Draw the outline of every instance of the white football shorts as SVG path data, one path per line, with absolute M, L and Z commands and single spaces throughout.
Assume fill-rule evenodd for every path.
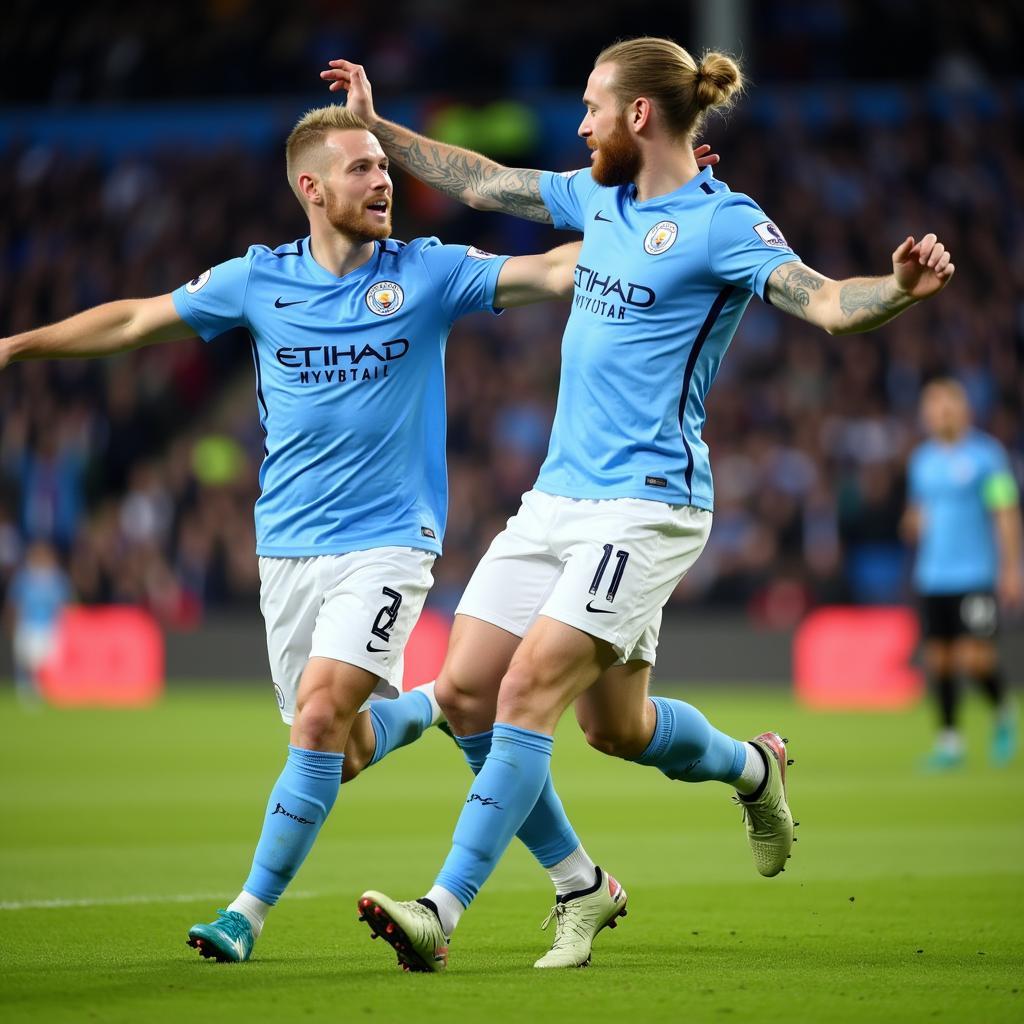
M 704 548 L 711 528 L 712 513 L 703 509 L 632 498 L 581 500 L 532 490 L 524 495 L 521 508 L 494 541 L 476 568 L 456 612 L 485 620 L 522 638 L 539 615 L 548 616 L 610 643 L 619 655 L 619 663 L 638 659 L 654 665 L 663 605 Z
M 421 611 L 432 582 L 433 553 L 406 547 L 383 547 L 343 554 L 301 557 L 259 557 L 260 603 L 266 627 L 271 676 L 283 720 L 292 724 L 300 679 L 309 657 L 324 657 L 348 663 L 376 674 L 380 681 L 369 700 L 397 697 L 402 691 L 403 650 Z

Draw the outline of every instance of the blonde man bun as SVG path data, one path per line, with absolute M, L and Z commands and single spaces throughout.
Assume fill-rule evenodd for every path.
M 726 108 L 743 88 L 743 78 L 738 62 L 728 55 L 717 52 L 706 52 L 698 65 L 688 51 L 672 40 L 658 37 L 640 37 L 616 42 L 598 54 L 595 64 L 612 63 L 616 67 L 610 86 L 622 109 L 639 97 L 646 97 L 654 104 L 666 131 L 680 139 L 691 138 L 701 130 L 705 111 L 716 107 Z
M 730 106 L 734 99 L 742 90 L 744 85 L 741 71 L 735 60 L 729 55 L 714 51 L 708 51 L 703 56 L 695 71 L 695 86 L 697 105 L 703 111 L 712 108 Z

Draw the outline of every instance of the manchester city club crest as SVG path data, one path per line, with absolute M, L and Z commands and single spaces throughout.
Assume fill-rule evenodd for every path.
M 380 316 L 391 316 L 400 309 L 404 302 L 404 293 L 400 285 L 391 281 L 377 282 L 369 288 L 365 299 L 367 307 L 374 313 Z
M 670 249 L 676 240 L 678 233 L 678 226 L 672 221 L 662 221 L 655 225 L 647 234 L 644 241 L 644 248 L 647 253 L 653 255 L 658 255 Z

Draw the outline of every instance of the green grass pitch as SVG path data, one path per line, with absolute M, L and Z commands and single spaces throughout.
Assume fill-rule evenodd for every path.
M 174 690 L 158 707 L 144 711 L 25 712 L 8 696 L 0 697 L 2 805 L 0 832 L 0 1020 L 41 1022 L 286 1021 L 637 1022 L 1022 1021 L 1024 1012 L 1024 765 L 997 772 L 985 763 L 988 716 L 977 704 L 970 709 L 970 767 L 943 779 L 915 773 L 915 762 L 930 740 L 928 709 L 904 715 L 822 715 L 800 710 L 784 692 L 726 689 L 688 694 L 721 728 L 742 736 L 777 727 L 791 738 L 790 797 L 801 828 L 789 871 L 770 881 L 755 875 L 738 816 L 723 785 L 686 786 L 589 750 L 567 722 L 555 747 L 555 781 L 587 847 L 629 890 L 629 915 L 616 930 L 601 933 L 590 970 L 540 973 L 530 966 L 550 936 L 538 930 L 550 902 L 548 881 L 521 848 L 513 848 L 460 926 L 445 976 L 404 975 L 384 943 L 371 943 L 355 912 L 356 897 L 368 886 L 410 897 L 425 891 L 444 853 L 469 777 L 456 748 L 436 729 L 345 788 L 308 862 L 270 919 L 251 963 L 230 966 L 202 960 L 184 944 L 186 929 L 234 896 L 247 871 L 267 793 L 282 764 L 286 736 L 268 689 L 226 691 L 212 687 Z

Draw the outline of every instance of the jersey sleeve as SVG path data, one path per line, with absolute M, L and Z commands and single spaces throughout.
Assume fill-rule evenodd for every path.
M 1019 490 L 1006 452 L 998 442 L 992 440 L 986 447 L 986 463 L 982 489 L 982 496 L 985 506 L 991 511 L 1015 507 L 1019 502 Z
M 177 289 L 171 295 L 178 314 L 203 340 L 208 342 L 232 328 L 247 325 L 244 309 L 246 294 L 252 268 L 254 250 L 250 249 L 246 256 L 233 259 L 212 267 Z
M 541 172 L 540 189 L 542 198 L 552 217 L 555 228 L 582 231 L 586 220 L 586 210 L 589 202 L 601 186 L 596 183 L 587 169 L 563 173 Z
M 731 194 L 720 205 L 712 217 L 708 237 L 708 264 L 713 275 L 724 283 L 742 287 L 763 298 L 768 277 L 781 264 L 799 259 L 777 227 L 751 199 L 739 194 Z
M 497 281 L 501 268 L 509 257 L 489 253 L 472 246 L 441 244 L 437 239 L 429 239 L 422 250 L 423 263 L 429 278 L 439 295 L 442 307 L 450 321 L 476 311 L 500 312 L 494 304 Z

